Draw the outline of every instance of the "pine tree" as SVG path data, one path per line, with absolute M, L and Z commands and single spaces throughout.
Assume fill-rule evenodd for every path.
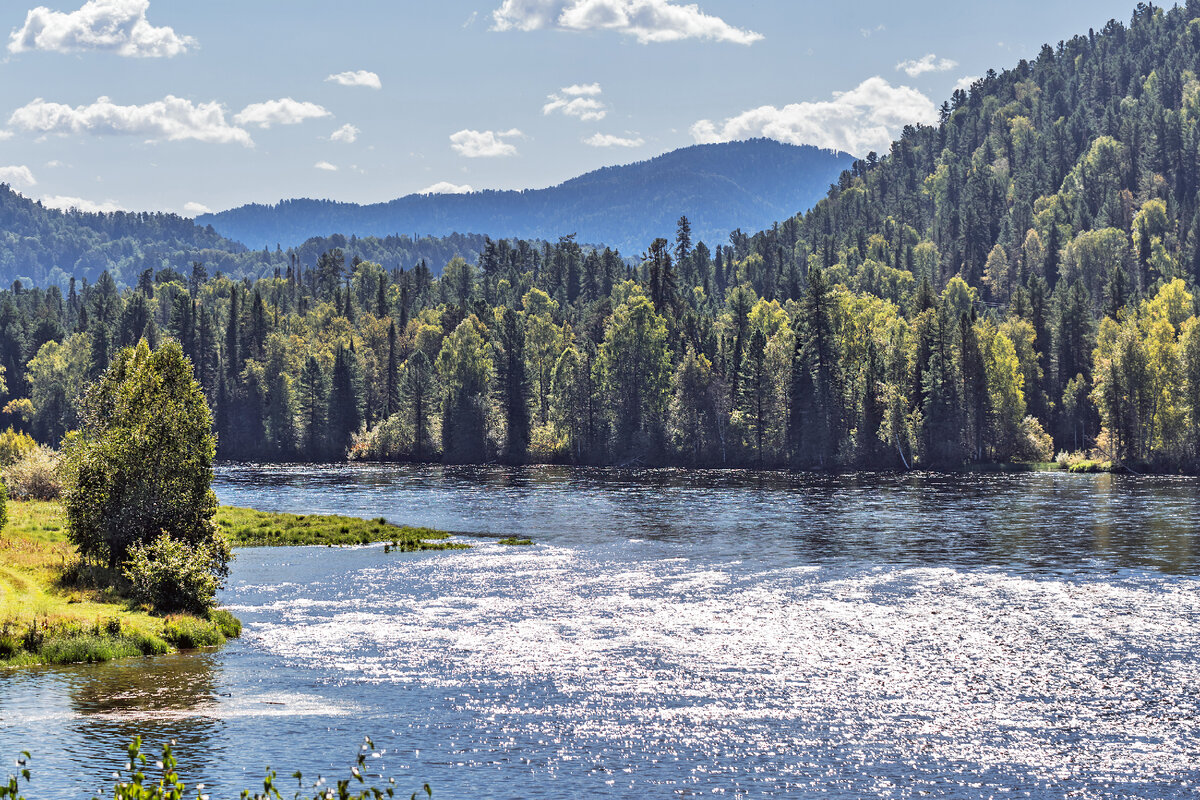
M 250 338 L 247 356 L 254 358 L 262 358 L 268 330 L 265 305 L 260 293 L 256 288 L 254 295 L 251 311 L 250 330 Z
M 352 345 L 349 350 L 339 347 L 336 352 L 332 376 L 330 396 L 328 408 L 330 446 L 336 454 L 344 454 L 349 448 L 353 435 L 357 433 L 362 423 L 362 402 L 361 391 L 356 374 L 356 358 Z
M 240 373 L 242 364 L 242 357 L 240 327 L 240 308 L 239 293 L 236 285 L 231 288 L 228 320 L 225 341 L 225 359 L 227 376 L 234 377 Z
M 432 444 L 430 440 L 430 425 L 431 409 L 436 390 L 434 371 L 423 351 L 417 350 L 404 364 L 400 385 L 403 398 L 409 409 L 411 415 L 413 435 L 413 458 L 417 461 L 422 461 L 432 455 Z
M 300 377 L 299 400 L 304 429 L 303 449 L 305 457 L 311 460 L 320 460 L 327 451 L 326 444 L 327 403 L 328 392 L 325 375 L 319 363 L 310 354 Z
M 527 457 L 530 439 L 530 407 L 524 347 L 525 341 L 524 328 L 517 315 L 511 308 L 503 307 L 497 310 L 497 332 L 496 377 L 497 391 L 506 428 L 502 458 L 506 463 L 519 464 L 524 462 Z
M 388 339 L 388 351 L 385 382 L 385 418 L 390 417 L 397 413 L 400 408 L 400 361 L 399 357 L 396 325 L 393 321 L 389 326 Z
M 739 382 L 740 394 L 738 408 L 742 413 L 752 438 L 756 464 L 761 468 L 764 464 L 764 443 L 771 405 L 772 380 L 766 361 L 766 350 L 767 340 L 761 328 L 755 327 L 749 339 L 742 363 L 742 368 Z

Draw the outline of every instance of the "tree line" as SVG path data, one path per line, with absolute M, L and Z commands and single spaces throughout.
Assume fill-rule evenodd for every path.
M 1004 309 L 987 306 L 978 290 L 955 275 L 939 291 L 925 278 L 902 304 L 834 282 L 832 271 L 813 265 L 796 296 L 762 298 L 749 280 L 757 253 L 738 259 L 735 246 L 692 245 L 682 218 L 673 243 L 657 239 L 635 267 L 611 250 L 585 252 L 569 238 L 550 246 L 492 241 L 476 266 L 454 258 L 437 278 L 424 266 L 389 271 L 372 262 L 348 263 L 335 249 L 312 265 L 255 281 L 161 272 L 121 291 L 107 275 L 81 291 L 11 289 L 0 296 L 0 356 L 7 371 L 9 421 L 52 443 L 79 425 L 80 400 L 117 351 L 144 338 L 152 349 L 167 337 L 178 341 L 212 407 L 223 459 L 288 461 L 354 458 L 416 461 L 837 468 L 954 467 L 973 462 L 1050 460 L 1056 450 L 1106 449 L 1114 459 L 1181 467 L 1195 464 L 1200 445 L 1200 337 L 1195 295 L 1181 278 L 1162 283 L 1154 294 L 1095 320 L 1087 294 L 1077 287 L 1046 294 L 1020 289 Z M 1059 428 L 1049 394 L 1061 369 L 1074 369 Z M 720 281 L 729 285 L 719 301 L 704 290 Z

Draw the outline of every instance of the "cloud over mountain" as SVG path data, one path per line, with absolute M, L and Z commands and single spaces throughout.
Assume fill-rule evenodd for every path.
M 642 44 L 676 41 L 686 39 L 700 39 L 749 45 L 763 39 L 762 34 L 738 28 L 718 17 L 703 13 L 696 4 L 680 5 L 669 0 L 507 0 L 493 13 L 494 29 L 498 31 L 552 29 L 572 31 L 610 31 L 634 37 Z
M 866 79 L 852 90 L 835 93 L 832 100 L 790 104 L 781 108 L 768 105 L 749 110 L 720 122 L 700 120 L 691 127 L 692 137 L 699 143 L 725 142 L 759 136 L 793 144 L 807 144 L 860 156 L 872 151 L 885 152 L 906 124 L 936 122 L 936 109 L 932 100 L 917 90 L 906 86 L 894 86 L 880 76 Z

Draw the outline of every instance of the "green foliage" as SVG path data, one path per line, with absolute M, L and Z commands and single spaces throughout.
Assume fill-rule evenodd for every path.
M 123 563 L 132 546 L 151 542 L 163 534 L 218 559 L 211 566 L 224 569 L 212 519 L 217 505 L 211 486 L 215 445 L 208 406 L 178 343 L 169 341 L 152 353 L 144 341 L 136 347 L 123 350 L 97 384 L 87 393 L 82 413 L 83 427 L 64 442 L 64 461 L 68 485 L 65 501 L 71 537 L 85 558 L 106 558 L 111 568 Z
M 178 771 L 179 765 L 171 744 L 164 745 L 162 756 L 151 766 L 151 759 L 142 752 L 142 739 L 138 735 L 128 747 L 126 765 L 113 775 L 114 782 L 108 794 L 113 800 L 182 800 L 194 792 L 197 797 L 206 797 L 202 785 L 190 789 Z M 372 740 L 366 739 L 347 778 L 337 780 L 331 784 L 321 778 L 306 788 L 301 772 L 292 773 L 298 787 L 293 796 L 298 800 L 303 796 L 318 800 L 380 800 L 396 797 L 396 781 L 390 778 L 383 786 L 367 785 L 367 757 L 375 754 Z M 10 775 L 8 782 L 0 786 L 0 800 L 23 800 L 20 790 L 20 780 L 30 783 L 31 773 L 28 765 L 32 757 L 26 751 L 17 762 L 21 775 Z M 283 792 L 276 772 L 268 766 L 260 791 L 243 790 L 241 797 L 254 800 L 283 800 Z M 422 795 L 430 799 L 433 793 L 426 783 L 422 788 Z M 411 793 L 412 800 L 416 800 L 417 793 Z M 158 776 L 149 773 L 153 769 Z
M 38 443 L 34 438 L 25 433 L 16 431 L 10 426 L 8 429 L 0 433 L 0 466 L 8 465 L 14 463 L 36 448 Z
M 227 575 L 231 553 L 224 539 L 218 536 L 197 545 L 190 545 L 165 533 L 150 542 L 138 542 L 129 547 L 122 574 L 130 582 L 132 598 L 151 607 L 161 614 L 179 611 L 200 614 L 207 613 L 213 606 L 221 578 Z
M 498 544 L 506 546 L 529 546 L 533 545 L 533 540 L 526 538 L 520 538 L 515 536 L 511 536 L 498 541 Z

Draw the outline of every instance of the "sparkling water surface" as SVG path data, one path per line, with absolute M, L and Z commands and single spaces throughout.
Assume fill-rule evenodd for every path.
M 732 797 L 1156 798 L 1192 796 L 1200 776 L 1200 480 L 1054 474 L 807 476 L 710 472 L 354 466 L 230 467 L 219 469 L 217 491 L 222 503 L 301 513 L 333 512 L 450 529 L 475 546 L 470 551 L 385 555 L 381 547 L 240 550 L 223 602 L 246 623 L 245 637 L 219 651 L 87 666 L 0 672 L 0 752 L 34 751 L 31 798 L 90 797 L 123 760 L 123 748 L 136 732 L 155 746 L 174 738 L 186 774 L 204 782 L 214 799 L 261 786 L 262 766 L 339 778 L 348 771 L 363 735 L 376 742 L 373 774 L 395 778 L 404 797 L 429 781 L 437 798 Z M 514 533 L 536 540 L 531 548 L 501 547 L 494 540 Z

